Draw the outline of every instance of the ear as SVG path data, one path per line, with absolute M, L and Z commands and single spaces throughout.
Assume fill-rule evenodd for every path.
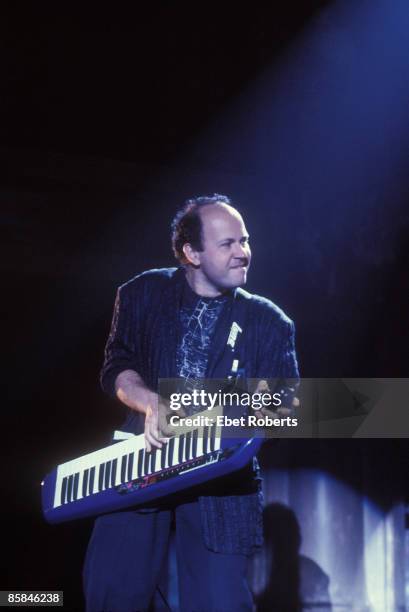
M 200 264 L 200 257 L 198 252 L 192 248 L 190 244 L 186 243 L 183 247 L 183 252 L 186 258 L 187 262 L 195 266 L 199 266 Z

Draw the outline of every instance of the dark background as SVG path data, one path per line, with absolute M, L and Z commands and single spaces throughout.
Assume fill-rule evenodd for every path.
M 1 21 L 0 184 L 2 231 L 3 351 L 6 366 L 3 438 L 4 498 L 2 520 L 8 544 L 2 589 L 64 589 L 68 607 L 81 609 L 80 570 L 91 521 L 49 528 L 40 516 L 40 480 L 55 465 L 106 444 L 109 431 L 121 423 L 122 409 L 100 391 L 97 380 L 117 286 L 145 268 L 173 265 L 168 228 L 176 207 L 191 195 L 218 192 L 230 195 L 244 214 L 252 239 L 254 263 L 247 288 L 275 300 L 296 322 L 299 359 L 303 376 L 406 377 L 408 369 L 408 301 L 407 126 L 389 118 L 397 116 L 398 101 L 407 104 L 408 73 L 400 69 L 401 86 L 391 103 L 368 78 L 364 83 L 348 70 L 369 49 L 359 49 L 359 29 L 355 31 L 359 54 L 348 48 L 349 60 L 325 64 L 318 76 L 308 78 L 316 48 L 306 32 L 327 31 L 340 41 L 334 2 L 312 1 L 253 5 L 155 2 L 129 13 L 121 9 L 72 13 L 36 6 L 4 11 Z M 379 485 L 387 481 L 390 465 L 401 465 L 405 444 L 386 440 L 372 442 L 385 457 Z M 295 463 L 315 464 L 318 446 L 309 441 L 294 448 Z M 331 71 L 352 75 L 349 85 L 360 99 L 346 98 L 331 79 Z M 407 70 L 402 48 L 373 72 L 375 81 L 397 64 Z M 360 441 L 338 441 L 340 455 L 358 446 Z M 367 158 L 379 142 L 385 155 Z M 361 74 L 369 72 L 362 59 Z

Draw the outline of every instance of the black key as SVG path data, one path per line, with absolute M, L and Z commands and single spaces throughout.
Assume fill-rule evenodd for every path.
M 193 431 L 192 438 L 192 457 L 195 458 L 196 458 L 197 454 L 197 450 L 198 434 L 198 429 L 196 429 Z
M 145 475 L 149 474 L 149 470 L 150 460 L 151 453 L 149 452 L 145 452 L 144 465 L 144 475 Z
M 131 481 L 132 479 L 132 475 L 134 458 L 134 454 L 133 452 L 128 454 L 128 481 Z
M 117 468 L 117 458 L 116 458 L 112 461 L 111 476 L 111 487 L 115 487 Z
M 144 457 L 145 449 L 140 449 L 138 455 L 137 477 L 142 477 L 143 473 Z
M 94 484 L 96 468 L 94 467 L 92 467 L 90 471 L 89 484 L 89 494 L 93 494 Z
M 192 432 L 190 431 L 186 433 L 186 440 L 185 453 L 186 461 L 190 459 L 190 455 L 191 443 Z
M 169 441 L 168 444 L 167 459 L 168 457 L 168 466 L 171 467 L 174 463 L 174 452 L 175 440 L 173 436 Z
M 67 501 L 70 502 L 72 501 L 72 497 L 73 481 L 73 475 L 71 475 L 68 477 L 67 494 Z
M 156 470 L 157 454 L 160 449 L 158 448 L 154 448 L 151 454 L 151 461 L 150 468 L 152 473 L 154 473 Z
M 178 463 L 182 463 L 183 461 L 183 454 L 185 443 L 185 434 L 183 434 L 179 436 L 179 442 L 178 459 Z
M 79 472 L 78 472 L 74 474 L 73 491 L 73 500 L 77 500 L 78 498 L 78 494 L 79 476 Z
M 68 478 L 66 477 L 64 477 L 62 481 L 61 492 L 61 496 L 60 501 L 61 499 L 61 504 L 63 504 L 66 502 L 67 486 Z
M 208 452 L 207 444 L 208 442 L 208 437 L 209 429 L 206 425 L 203 429 L 203 452 L 206 453 Z
M 169 443 L 163 445 L 161 451 L 160 450 L 161 456 L 160 454 L 161 460 L 160 465 L 162 470 L 165 469 L 166 463 L 166 456 L 168 451 L 169 445 Z
M 102 491 L 103 489 L 104 479 L 105 467 L 105 463 L 102 463 L 99 468 L 98 483 L 98 491 Z
M 125 455 L 122 457 L 121 464 L 121 482 L 123 485 L 126 481 L 127 460 L 127 455 Z
M 212 453 L 215 449 L 215 442 L 216 430 L 216 426 L 214 425 L 210 427 L 210 450 Z
M 85 497 L 88 495 L 88 488 L 87 490 L 89 474 L 89 469 L 85 469 L 83 478 L 82 489 L 82 496 Z
M 107 489 L 110 487 L 111 466 L 111 463 L 112 462 L 108 461 L 106 463 L 105 469 L 104 488 Z

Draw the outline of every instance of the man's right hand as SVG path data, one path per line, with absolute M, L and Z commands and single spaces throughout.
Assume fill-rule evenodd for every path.
M 171 411 L 169 407 L 163 399 L 157 393 L 151 393 L 146 409 L 145 418 L 145 429 L 144 433 L 145 437 L 146 450 L 151 453 L 152 447 L 162 448 L 163 444 L 168 442 L 169 437 L 173 436 L 174 432 L 167 422 L 167 416 Z
M 163 444 L 167 442 L 175 433 L 169 425 L 167 421 L 167 416 L 172 413 L 183 417 L 185 415 L 182 409 L 175 411 L 171 410 L 168 403 L 155 392 L 148 388 L 139 374 L 133 370 L 125 370 L 117 376 L 115 384 L 116 393 L 119 400 L 130 408 L 145 415 L 145 439 L 146 449 L 149 453 L 153 447 L 161 448 Z

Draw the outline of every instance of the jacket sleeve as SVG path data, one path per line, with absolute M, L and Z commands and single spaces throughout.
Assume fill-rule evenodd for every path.
M 295 326 L 292 320 L 288 320 L 286 328 L 284 332 L 280 362 L 280 377 L 286 379 L 296 379 L 298 384 L 299 372 L 295 346 Z
M 105 348 L 104 361 L 100 375 L 100 380 L 102 388 L 108 395 L 115 397 L 115 381 L 117 377 L 122 371 L 130 369 L 138 372 L 139 362 L 138 355 L 140 334 L 139 334 L 141 314 L 134 292 L 131 292 L 128 285 L 123 285 L 117 291 L 110 333 Z
M 267 379 L 270 390 L 286 389 L 290 395 L 295 393 L 299 384 L 299 372 L 295 346 L 295 326 L 292 320 L 287 317 L 282 311 L 277 311 L 270 310 L 268 313 L 268 320 L 262 320 L 260 347 L 257 373 L 259 378 Z

